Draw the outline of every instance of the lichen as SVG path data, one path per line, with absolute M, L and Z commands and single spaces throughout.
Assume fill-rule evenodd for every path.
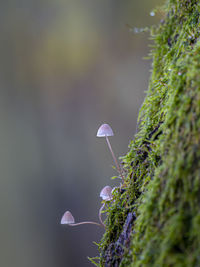
M 107 208 L 106 231 L 99 245 L 100 255 L 100 262 L 97 266 L 132 266 L 136 267 L 143 266 L 182 266 L 200 266 L 200 2 L 196 0 L 168 0 L 163 8 L 165 16 L 159 25 L 151 28 L 151 38 L 155 41 L 151 54 L 153 60 L 151 77 L 148 91 L 139 115 L 139 131 L 130 143 L 128 153 L 122 158 L 123 166 L 127 173 L 124 188 L 115 193 L 114 201 Z M 111 264 L 107 265 L 105 256 L 110 244 L 114 244 L 119 238 L 124 228 L 127 216 L 131 212 L 137 216 L 132 225 L 132 231 L 130 245 L 123 248 L 120 259 L 113 251 Z

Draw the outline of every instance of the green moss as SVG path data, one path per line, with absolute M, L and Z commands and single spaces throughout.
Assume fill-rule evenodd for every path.
M 164 19 L 158 27 L 152 27 L 151 34 L 154 44 L 151 54 L 153 59 L 152 74 L 147 95 L 140 112 L 140 128 L 133 141 L 131 141 L 127 155 L 123 157 L 124 167 L 127 172 L 124 193 L 115 193 L 115 201 L 107 209 L 108 214 L 106 231 L 99 245 L 100 253 L 100 266 L 105 266 L 105 253 L 110 244 L 116 242 L 122 230 L 128 212 L 135 212 L 137 216 L 133 229 L 130 246 L 125 252 L 121 260 L 120 266 L 188 266 L 200 266 L 200 33 L 200 2 L 195 0 L 169 0 L 163 8 L 166 14 Z M 113 255 L 113 267 L 115 261 Z

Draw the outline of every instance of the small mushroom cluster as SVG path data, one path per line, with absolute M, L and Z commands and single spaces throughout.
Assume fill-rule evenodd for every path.
M 72 226 L 76 226 L 84 224 L 92 224 L 105 227 L 105 225 L 103 222 L 101 215 L 102 215 L 102 211 L 104 208 L 107 201 L 111 201 L 113 198 L 113 190 L 114 192 L 115 188 L 112 189 L 111 187 L 107 185 L 101 190 L 100 195 L 103 201 L 103 204 L 99 210 L 99 219 L 100 223 L 95 222 L 91 221 L 87 221 L 76 223 L 74 218 L 70 211 L 66 211 L 63 215 L 61 220 L 61 224 Z M 119 164 L 113 151 L 109 140 L 108 137 L 114 135 L 111 127 L 107 124 L 102 124 L 104 125 L 101 125 L 97 132 L 97 137 L 105 137 L 110 151 L 111 153 L 116 166 L 116 168 L 120 175 L 123 183 L 124 183 L 124 178 L 122 169 Z
M 99 210 L 99 219 L 100 223 L 95 222 L 91 221 L 87 221 L 76 223 L 74 218 L 70 211 L 66 211 L 62 217 L 61 222 L 61 224 L 66 224 L 70 226 L 76 226 L 84 224 L 94 224 L 96 225 L 105 227 L 105 225 L 101 217 L 102 211 L 105 205 L 105 201 L 109 201 L 112 200 L 113 196 L 112 195 L 112 188 L 110 186 L 106 186 L 101 190 L 100 195 L 100 196 L 104 202 L 100 209 Z

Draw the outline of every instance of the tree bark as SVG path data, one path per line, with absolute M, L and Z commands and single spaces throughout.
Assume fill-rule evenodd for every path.
M 200 266 L 200 38 L 200 1 L 192 0 L 168 0 L 163 8 L 163 18 L 158 26 L 151 29 L 151 35 L 154 41 L 154 46 L 151 54 L 153 59 L 152 74 L 147 94 L 141 109 L 139 118 L 140 122 L 139 130 L 134 139 L 130 144 L 129 151 L 123 159 L 123 167 L 127 173 L 123 187 L 116 192 L 114 200 L 108 207 L 108 216 L 106 222 L 106 231 L 99 245 L 100 253 L 100 261 L 99 266 L 132 266 L 136 267 L 143 266 L 153 267 L 168 266 Z

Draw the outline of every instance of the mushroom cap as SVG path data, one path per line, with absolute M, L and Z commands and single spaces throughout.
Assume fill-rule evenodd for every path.
M 112 193 L 112 188 L 110 186 L 106 186 L 101 190 L 100 195 L 100 196 L 103 200 L 107 200 L 108 201 L 112 199 L 113 197 L 111 191 Z
M 73 216 L 70 211 L 66 211 L 63 215 L 61 220 L 61 224 L 71 224 L 75 223 L 75 220 Z
M 97 137 L 98 137 L 113 136 L 114 134 L 112 128 L 107 124 L 102 124 L 99 128 L 97 132 Z

